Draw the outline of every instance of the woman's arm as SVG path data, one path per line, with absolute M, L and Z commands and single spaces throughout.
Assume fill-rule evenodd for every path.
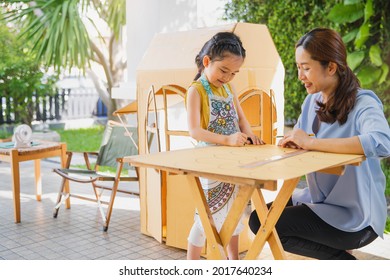
M 187 93 L 187 105 L 188 121 L 188 125 L 190 136 L 198 141 L 202 141 L 215 144 L 234 146 L 242 146 L 246 143 L 247 135 L 243 133 L 237 133 L 230 135 L 222 135 L 214 133 L 202 128 L 200 124 L 201 116 L 201 101 L 200 96 L 198 92 L 195 87 L 190 87 Z
M 309 137 L 303 130 L 296 128 L 285 136 L 278 144 L 284 147 L 298 148 L 328 152 L 358 154 L 363 154 L 367 157 L 388 157 L 390 154 L 390 131 L 388 123 L 383 113 L 383 108 L 379 99 L 370 91 L 360 95 L 354 109 L 355 113 L 350 115 L 347 122 L 351 122 L 351 127 L 355 128 L 355 136 L 340 138 L 325 138 L 321 139 Z
M 291 147 L 318 151 L 338 153 L 353 154 L 359 154 L 363 155 L 364 151 L 358 136 L 356 136 L 345 138 L 326 138 L 322 139 L 311 137 L 305 132 L 301 129 L 295 129 L 283 137 L 278 144 L 283 147 Z

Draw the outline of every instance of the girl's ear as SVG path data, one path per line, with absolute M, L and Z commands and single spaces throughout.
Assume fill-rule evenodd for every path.
M 337 64 L 333 62 L 329 62 L 328 67 L 328 73 L 332 76 L 337 72 L 338 66 Z
M 203 65 L 205 68 L 208 67 L 211 61 L 209 56 L 207 55 L 206 54 L 203 58 Z

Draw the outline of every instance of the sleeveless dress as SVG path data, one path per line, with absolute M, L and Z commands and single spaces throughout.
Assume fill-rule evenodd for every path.
M 206 91 L 209 102 L 209 122 L 207 128 L 210 131 L 219 134 L 226 135 L 230 135 L 240 131 L 238 124 L 238 116 L 234 106 L 233 97 L 228 87 L 224 84 L 224 88 L 227 93 L 228 97 L 218 96 L 214 95 L 212 91 L 209 83 L 203 74 L 199 80 Z M 213 217 L 217 229 L 219 232 L 223 224 L 236 195 L 238 190 L 234 184 L 227 183 L 205 178 L 199 178 L 209 207 Z M 192 231 L 201 231 L 202 235 L 204 235 L 204 231 L 198 214 L 196 213 L 194 218 L 195 222 Z M 191 237 L 195 233 L 191 232 L 189 238 L 189 242 L 196 246 L 200 247 L 204 245 L 204 236 L 201 240 Z M 241 219 L 233 235 L 237 235 L 243 230 L 244 226 Z M 199 142 L 198 146 L 216 145 L 204 142 Z

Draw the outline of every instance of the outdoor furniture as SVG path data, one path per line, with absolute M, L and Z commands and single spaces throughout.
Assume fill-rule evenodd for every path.
M 171 128 L 173 116 L 170 116 L 169 111 L 171 107 L 175 108 L 176 104 L 180 103 L 184 104 L 185 94 L 186 96 L 186 90 L 173 85 L 167 85 L 160 87 L 163 95 L 163 104 L 164 124 L 165 146 L 166 151 L 171 151 L 171 140 L 174 138 L 184 137 L 188 138 L 190 135 L 188 130 L 183 130 L 172 127 Z M 168 95 L 175 96 L 173 100 L 169 100 Z
M 42 184 L 40 166 L 40 160 L 46 158 L 59 156 L 61 160 L 61 167 L 65 167 L 66 161 L 66 144 L 62 143 L 39 140 L 40 141 L 33 142 L 33 147 L 21 148 L 13 148 L 13 142 L 8 142 L 0 143 L 0 161 L 9 162 L 11 166 L 12 186 L 14 209 L 15 223 L 21 222 L 20 201 L 20 173 L 19 162 L 34 160 L 35 172 L 35 179 L 36 199 L 40 202 L 42 191 Z M 63 187 L 67 187 L 66 182 Z
M 52 170 L 64 178 L 63 179 L 58 195 L 57 202 L 54 209 L 53 217 L 56 218 L 63 199 L 68 199 L 72 196 L 81 199 L 97 202 L 103 222 L 103 230 L 107 232 L 112 212 L 115 198 L 117 192 L 126 193 L 132 195 L 139 195 L 139 186 L 136 191 L 118 188 L 119 182 L 138 182 L 138 170 L 132 171 L 132 175 L 122 173 L 122 170 L 131 168 L 128 164 L 124 164 L 122 158 L 126 156 L 134 155 L 138 154 L 138 136 L 137 127 L 126 126 L 114 121 L 109 121 L 105 130 L 101 146 L 98 152 L 81 152 L 84 158 L 87 169 L 76 169 L 70 168 L 72 157 L 75 152 L 67 152 L 68 157 L 65 168 L 59 168 Z M 95 198 L 92 198 L 71 192 L 66 186 L 67 180 L 91 185 Z M 99 171 L 103 166 L 116 168 L 116 174 L 103 173 Z M 104 190 L 110 190 L 111 194 L 108 202 L 101 199 Z M 95 166 L 92 168 L 91 161 L 92 157 L 96 158 Z M 109 186 L 101 184 L 105 181 L 111 182 Z M 105 212 L 102 204 L 108 205 Z
M 274 92 L 271 88 L 268 94 L 268 92 L 262 89 L 255 87 L 251 87 L 238 94 L 238 99 L 248 121 L 249 122 L 254 133 L 266 143 L 269 144 L 276 144 L 277 128 L 277 121 L 276 102 Z
M 256 259 L 267 241 L 275 259 L 285 259 L 286 257 L 275 228 L 275 225 L 301 177 L 306 174 L 317 171 L 340 175 L 344 172 L 345 164 L 358 165 L 366 158 L 362 155 L 338 154 L 282 148 L 274 145 L 247 145 L 243 147 L 213 146 L 198 148 L 177 150 L 152 154 L 126 157 L 122 160 L 134 166 L 157 169 L 172 174 L 187 175 L 188 185 L 205 230 L 206 237 L 209 244 L 207 259 L 226 259 L 226 248 L 241 217 L 248 203 L 251 198 L 262 225 L 251 243 L 244 259 Z M 233 183 L 239 185 L 239 191 L 231 209 L 220 232 L 217 232 L 198 177 L 203 177 Z M 278 193 L 271 208 L 268 209 L 261 189 L 277 191 L 276 181 L 280 179 L 285 181 Z

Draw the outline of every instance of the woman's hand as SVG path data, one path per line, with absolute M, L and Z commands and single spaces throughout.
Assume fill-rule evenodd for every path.
M 296 129 L 292 131 L 291 131 L 284 136 L 278 143 L 278 146 L 287 147 L 285 148 L 304 149 L 308 149 L 310 141 L 314 140 L 306 133 L 306 132 L 301 129 Z
M 230 146 L 244 146 L 247 142 L 247 138 L 248 138 L 247 134 L 239 132 L 237 132 L 233 134 L 227 136 L 227 145 Z

